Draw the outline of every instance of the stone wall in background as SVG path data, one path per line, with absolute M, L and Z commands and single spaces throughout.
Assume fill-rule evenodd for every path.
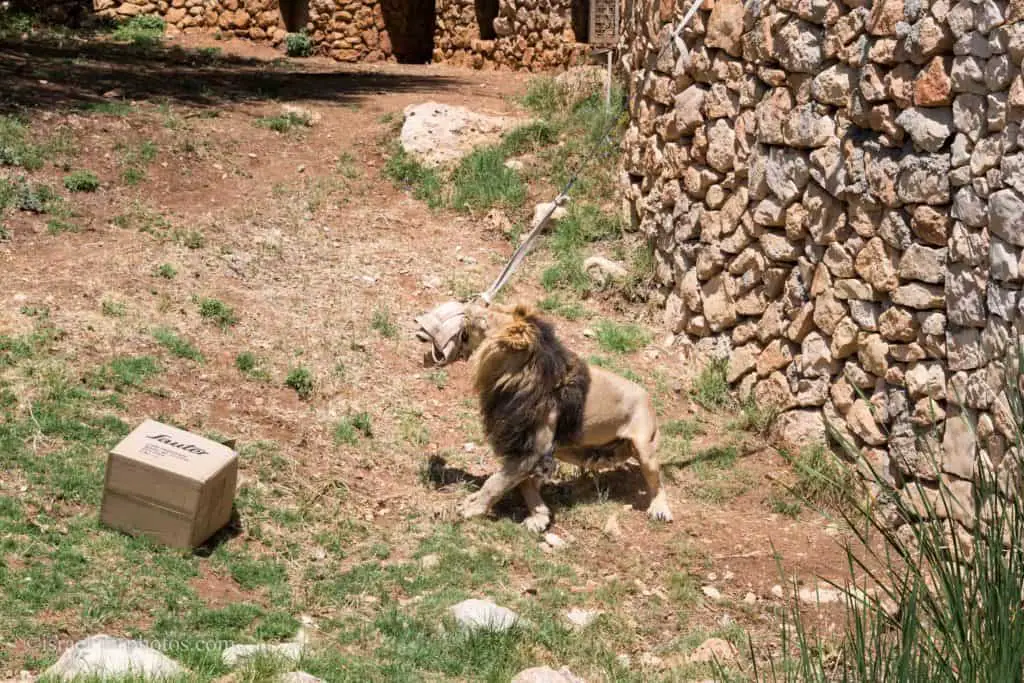
M 141 14 L 158 14 L 166 20 L 170 31 L 210 31 L 280 45 L 289 31 L 307 30 L 319 52 L 345 62 L 400 61 L 410 63 L 443 62 L 479 68 L 542 70 L 564 68 L 579 63 L 588 46 L 576 42 L 571 0 L 307 0 L 94 0 L 95 9 L 102 14 L 125 18 Z
M 481 68 L 545 70 L 570 67 L 581 63 L 587 46 L 576 41 L 570 0 L 494 0 L 488 11 L 478 13 L 478 8 L 490 4 L 479 0 L 438 0 L 438 24 L 435 34 L 434 61 Z M 494 28 L 491 34 L 480 30 L 480 24 Z
M 655 245 L 656 278 L 666 327 L 692 340 L 712 341 L 730 356 L 728 379 L 742 396 L 787 411 L 779 424 L 792 435 L 826 417 L 890 483 L 946 481 L 958 494 L 969 495 L 973 470 L 982 454 L 1008 473 L 1019 466 L 1006 382 L 1017 378 L 1010 342 L 1023 334 L 1024 228 L 1024 0 L 748 0 L 706 0 L 683 35 L 688 56 L 673 47 L 651 64 L 669 34 L 665 24 L 690 6 L 642 0 L 627 20 L 623 62 L 635 104 L 624 147 L 624 183 L 633 220 Z

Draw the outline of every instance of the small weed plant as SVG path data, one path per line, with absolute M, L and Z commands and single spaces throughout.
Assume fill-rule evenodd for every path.
M 163 37 L 166 25 L 163 19 L 154 15 L 139 15 L 131 18 L 117 27 L 111 36 L 116 40 L 128 42 L 140 47 L 153 47 L 159 44 Z
M 635 324 L 619 324 L 609 321 L 602 321 L 597 324 L 595 329 L 598 345 L 603 351 L 623 354 L 632 353 L 642 348 L 650 342 L 650 335 L 644 330 Z
M 719 410 L 730 404 L 731 399 L 727 377 L 728 367 L 728 358 L 712 359 L 696 379 L 692 391 L 694 400 L 706 409 L 711 410 Z
M 307 400 L 312 397 L 314 389 L 314 381 L 312 372 L 307 368 L 303 366 L 298 366 L 290 371 L 285 381 L 286 386 L 294 390 L 301 399 Z
M 287 112 L 287 113 L 275 116 L 258 118 L 256 121 L 257 126 L 264 127 L 279 133 L 287 133 L 292 131 L 310 126 L 312 122 L 308 115 L 297 112 Z
M 238 317 L 232 308 L 220 300 L 212 298 L 203 297 L 196 299 L 200 316 L 204 319 L 216 324 L 222 329 L 226 329 L 234 325 L 238 322 Z
M 290 33 L 286 35 L 285 40 L 286 54 L 290 57 L 310 57 L 313 53 L 314 47 L 313 42 L 310 36 L 304 32 Z
M 163 327 L 153 330 L 153 338 L 161 345 L 177 357 L 201 363 L 205 361 L 201 352 L 197 349 L 187 340 L 183 338 L 175 331 L 169 328 Z
M 64 186 L 68 191 L 77 193 L 84 192 L 96 192 L 100 187 L 100 182 L 97 176 L 90 171 L 84 170 L 79 170 L 66 175 L 63 180 Z

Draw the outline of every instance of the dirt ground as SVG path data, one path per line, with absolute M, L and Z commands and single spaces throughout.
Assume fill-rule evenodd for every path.
M 64 167 L 52 164 L 31 176 L 59 187 L 68 168 L 87 167 L 100 178 L 100 191 L 69 195 L 78 232 L 51 233 L 46 216 L 14 211 L 5 221 L 11 238 L 0 243 L 0 335 L 19 335 L 33 330 L 26 308 L 45 308 L 63 334 L 57 350 L 82 372 L 119 356 L 149 354 L 163 359 L 159 391 L 130 393 L 120 414 L 128 424 L 161 416 L 198 431 L 225 435 L 242 443 L 275 442 L 285 471 L 281 504 L 334 505 L 323 513 L 368 524 L 367 544 L 387 538 L 393 563 L 412 556 L 414 545 L 402 546 L 410 516 L 441 524 L 466 487 L 429 485 L 429 460 L 440 455 L 454 469 L 482 476 L 496 467 L 481 439 L 465 362 L 440 370 L 423 367 L 424 346 L 415 339 L 413 317 L 453 297 L 484 289 L 511 253 L 512 243 L 479 216 L 429 208 L 381 175 L 396 122 L 405 106 L 431 100 L 497 114 L 523 114 L 514 99 L 525 91 L 529 77 L 426 66 L 351 67 L 320 59 L 284 60 L 275 49 L 190 36 L 168 44 L 221 50 L 218 59 L 199 63 L 178 57 L 131 59 L 111 46 L 6 44 L 0 47 L 0 81 L 4 108 L 24 115 L 37 135 L 63 133 L 75 142 Z M 654 524 L 641 512 L 642 479 L 632 470 L 573 480 L 544 492 L 555 508 L 552 531 L 568 543 L 555 552 L 577 572 L 572 590 L 586 595 L 615 577 L 637 587 L 617 608 L 639 632 L 634 659 L 698 629 L 709 633 L 736 622 L 762 639 L 755 647 L 774 648 L 783 601 L 771 590 L 780 582 L 779 567 L 806 582 L 819 575 L 842 581 L 847 571 L 834 521 L 804 509 L 796 518 L 774 511 L 769 499 L 790 473 L 782 455 L 728 426 L 732 416 L 706 412 L 688 397 L 694 370 L 682 348 L 659 330 L 657 315 L 612 294 L 583 302 L 596 318 L 644 325 L 654 333 L 648 348 L 616 359 L 656 391 L 663 421 L 684 420 L 700 426 L 691 453 L 736 443 L 740 457 L 711 485 L 694 459 L 675 469 L 668 488 L 675 522 Z M 229 576 L 203 561 L 192 587 L 211 605 L 227 604 L 247 595 Z M 667 594 L 680 571 L 701 590 L 696 610 L 646 612 L 650 597 Z M 548 295 L 537 282 L 548 257 L 542 246 L 509 287 L 505 299 L 536 302 Z M 283 104 L 302 106 L 319 118 L 314 125 L 282 134 L 254 124 L 258 118 L 279 115 Z M 161 326 L 175 329 L 206 356 L 201 365 L 163 353 L 150 331 Z M 354 411 L 372 415 L 374 442 L 336 443 L 334 427 Z M 594 320 L 556 320 L 566 343 L 586 356 L 601 354 L 589 330 Z M 238 323 L 223 330 L 198 315 L 195 297 L 214 297 L 234 309 Z M 136 185 L 122 183 L 128 152 L 148 140 L 159 150 Z M 283 380 L 299 364 L 312 370 L 313 396 L 304 401 Z M 262 358 L 269 382 L 242 378 L 235 358 L 245 351 Z M 126 116 L 80 107 L 120 101 L 132 107 Z M 242 485 L 264 477 L 257 465 L 242 460 Z M 525 595 L 537 578 L 515 568 L 511 573 Z M 26 664 L 15 652 L 0 665 L 14 673 Z M 153 276 L 160 263 L 174 266 L 174 280 Z M 728 495 L 707 495 L 724 481 L 739 485 Z M 530 202 L 546 200 L 547 186 L 532 187 Z M 520 520 L 523 512 L 513 499 L 505 512 Z M 244 529 L 230 544 L 256 543 Z M 145 625 L 145 618 L 121 622 L 124 630 Z M 825 610 L 824 624 L 842 618 Z

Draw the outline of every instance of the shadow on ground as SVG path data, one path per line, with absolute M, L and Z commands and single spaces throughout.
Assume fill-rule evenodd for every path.
M 309 100 L 339 104 L 351 103 L 380 94 L 407 92 L 433 92 L 458 85 L 459 79 L 444 76 L 361 71 L 341 65 L 326 71 L 285 60 L 270 61 L 164 46 L 145 47 L 112 42 L 107 40 L 65 36 L 36 39 L 0 39 L 0 113 L 80 107 L 92 102 L 110 101 L 103 94 L 118 90 L 120 97 L 135 100 L 157 99 L 194 106 L 215 106 L 219 104 L 269 100 Z

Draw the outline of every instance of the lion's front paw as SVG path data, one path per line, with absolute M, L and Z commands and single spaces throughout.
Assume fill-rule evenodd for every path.
M 468 519 L 484 515 L 487 511 L 486 507 L 480 502 L 478 494 L 472 494 L 461 501 L 457 506 L 456 511 L 463 519 Z
M 651 519 L 663 522 L 669 522 L 673 521 L 673 516 L 667 502 L 663 496 L 657 496 L 651 503 L 648 508 L 647 513 Z
M 545 513 L 535 513 L 526 518 L 523 523 L 529 531 L 539 534 L 544 532 L 548 527 L 550 523 L 550 515 Z

